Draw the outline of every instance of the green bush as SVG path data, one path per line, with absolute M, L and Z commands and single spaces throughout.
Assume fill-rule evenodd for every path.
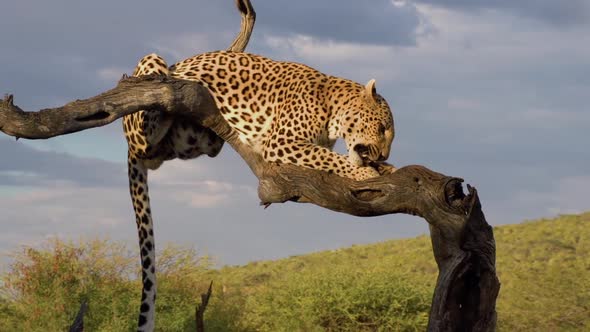
M 14 255 L 14 261 L 9 271 L 2 278 L 3 283 L 0 295 L 9 303 L 5 306 L 13 314 L 4 317 L 6 326 L 16 326 L 12 331 L 63 331 L 71 324 L 83 300 L 88 299 L 89 309 L 86 321 L 89 330 L 129 330 L 133 325 L 130 320 L 138 304 L 136 295 L 138 283 L 130 280 L 130 276 L 136 274 L 136 259 L 131 258 L 123 246 L 98 240 L 78 244 L 66 243 L 53 239 L 44 249 L 26 248 Z
M 278 280 L 273 281 L 255 295 L 248 298 L 246 310 L 249 314 L 246 319 L 255 330 L 264 331 L 420 331 L 425 330 L 430 299 L 430 290 L 410 284 L 411 279 L 380 268 L 369 270 L 356 270 L 353 265 L 340 268 L 308 271 L 290 274 Z
M 40 249 L 26 248 L 14 255 L 14 260 L 8 272 L 3 275 L 0 291 L 0 327 L 10 326 L 10 331 L 64 331 L 71 324 L 82 302 L 86 299 L 89 307 L 84 321 L 88 331 L 127 331 L 135 329 L 139 304 L 141 286 L 139 281 L 138 258 L 123 245 L 103 240 L 95 240 L 77 243 L 65 243 L 55 239 Z M 187 325 L 194 324 L 194 302 L 202 290 L 199 283 L 210 264 L 208 260 L 199 258 L 193 250 L 169 247 L 159 253 L 159 263 L 158 331 L 182 331 Z

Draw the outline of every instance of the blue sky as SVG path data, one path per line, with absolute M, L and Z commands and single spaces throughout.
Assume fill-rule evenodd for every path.
M 329 74 L 346 77 L 362 83 L 376 77 L 378 91 L 388 100 L 394 112 L 397 132 L 389 161 L 397 165 L 421 164 L 445 174 L 461 177 L 479 189 L 487 220 L 496 225 L 590 210 L 590 157 L 589 148 L 590 110 L 587 102 L 590 82 L 590 0 L 553 1 L 381 0 L 369 1 L 267 1 L 253 0 L 259 18 L 248 51 L 273 58 L 302 62 Z M 239 17 L 231 0 L 178 0 L 163 8 L 161 1 L 104 1 L 93 3 L 67 1 L 7 0 L 0 14 L 0 93 L 14 93 L 17 105 L 29 110 L 60 105 L 71 100 L 92 96 L 114 86 L 123 73 L 131 73 L 137 60 L 147 53 L 158 52 L 171 64 L 198 53 L 227 47 L 239 26 Z M 192 246 L 217 258 L 218 264 L 236 264 L 427 233 L 427 224 L 419 218 L 399 215 L 363 219 L 325 210 L 309 204 L 275 204 L 265 210 L 258 205 L 255 177 L 228 145 L 218 157 L 168 163 L 150 175 L 157 242 Z M 15 141 L 0 133 L 0 253 L 4 254 L 23 245 L 37 245 L 53 235 L 68 239 L 107 237 L 136 245 L 135 225 L 128 193 L 125 167 L 126 147 L 119 121 L 106 127 L 44 141 Z

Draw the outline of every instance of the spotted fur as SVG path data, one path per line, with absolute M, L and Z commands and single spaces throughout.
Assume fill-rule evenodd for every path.
M 138 232 L 142 272 L 142 296 L 138 321 L 138 331 L 149 332 L 154 331 L 155 323 L 156 277 L 155 268 L 155 246 L 152 220 L 148 189 L 148 169 L 157 169 L 163 161 L 175 158 L 186 159 L 195 158 L 202 154 L 206 154 L 213 157 L 220 151 L 224 142 L 212 131 L 186 119 L 171 117 L 166 114 L 151 110 L 144 110 L 123 118 L 124 132 L 129 145 L 128 162 L 129 187 L 136 218 Z M 254 27 L 256 14 L 250 0 L 234 0 L 241 15 L 241 23 L 240 30 L 228 50 L 236 52 L 243 51 L 247 45 Z M 134 72 L 135 76 L 155 74 L 168 75 L 169 71 L 165 62 L 162 58 L 154 54 L 150 54 L 142 59 Z
M 207 88 L 214 98 L 223 116 L 242 141 L 270 162 L 289 163 L 333 173 L 358 180 L 378 176 L 378 172 L 368 165 L 375 161 L 382 161 L 388 158 L 394 134 L 393 118 L 387 102 L 376 93 L 373 79 L 365 87 L 350 80 L 326 75 L 305 65 L 291 62 L 279 62 L 257 55 L 235 52 L 218 51 L 199 55 L 183 61 L 169 68 L 160 56 L 151 54 L 141 59 L 134 73 L 135 76 L 158 74 L 200 82 Z M 164 161 L 176 158 L 189 159 L 205 154 L 214 158 L 225 143 L 214 132 L 187 119 L 173 117 L 163 112 L 146 110 L 125 117 L 123 121 L 125 134 L 129 147 L 129 169 L 130 187 L 140 239 L 144 284 L 140 326 L 143 321 L 153 324 L 156 278 L 153 264 L 155 260 L 152 222 L 147 184 L 147 169 L 157 169 Z M 331 151 L 338 137 L 345 140 L 348 151 L 348 157 Z M 144 331 L 154 329 L 150 324 Z
M 369 162 L 387 160 L 394 133 L 392 115 L 386 101 L 374 91 L 374 81 L 369 82 L 365 87 L 352 81 L 323 74 L 307 66 L 298 63 L 274 61 L 261 56 L 245 53 L 219 51 L 199 55 L 181 62 L 167 69 L 163 60 L 157 55 L 149 55 L 141 60 L 136 71 L 136 75 L 155 73 L 167 74 L 173 77 L 199 81 L 210 91 L 223 115 L 233 129 L 238 132 L 240 139 L 270 162 L 290 163 L 335 173 L 342 176 L 360 180 L 379 175 L 372 167 L 366 167 Z M 196 157 L 204 153 L 213 156 L 217 154 L 223 143 L 215 134 L 184 119 L 172 119 L 169 115 L 155 111 L 135 113 L 125 119 L 125 132 L 130 145 L 130 152 L 148 160 L 149 167 L 155 169 L 165 160 L 176 158 L 187 159 Z M 338 138 L 344 138 L 348 151 L 348 158 L 330 150 Z
M 349 80 L 327 75 L 302 64 L 276 61 L 257 55 L 238 52 L 217 51 L 198 55 L 169 67 L 159 55 L 151 54 L 141 59 L 134 72 L 135 76 L 158 74 L 199 82 L 209 90 L 223 116 L 242 141 L 264 157 L 267 162 L 288 163 L 333 173 L 356 180 L 362 180 L 380 175 L 371 165 L 388 158 L 394 134 L 393 118 L 387 102 L 376 93 L 374 79 L 364 86 Z M 186 118 L 175 117 L 160 111 L 145 110 L 124 117 L 123 124 L 129 147 L 128 161 L 130 192 L 135 211 L 141 253 L 143 286 L 139 320 L 139 331 L 154 331 L 156 286 L 154 236 L 147 182 L 148 169 L 156 169 L 166 160 L 195 158 L 203 154 L 213 157 L 219 153 L 224 143 L 215 133 Z M 331 151 L 338 137 L 345 140 L 348 156 Z

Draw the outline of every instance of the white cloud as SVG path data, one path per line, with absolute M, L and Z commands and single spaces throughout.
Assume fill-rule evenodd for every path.
M 173 199 L 189 207 L 194 208 L 213 208 L 218 207 L 224 205 L 229 205 L 231 198 L 229 193 L 220 193 L 216 194 L 210 193 L 199 193 L 203 188 L 195 187 L 196 194 L 194 191 L 175 191 L 171 194 Z
M 407 2 L 404 0 L 391 0 L 391 3 L 396 7 L 403 7 L 407 5 Z
M 464 111 L 468 111 L 478 109 L 481 107 L 481 103 L 477 100 L 470 99 L 464 98 L 450 98 L 447 103 L 447 108 L 452 109 Z
M 153 192 L 157 192 L 158 200 L 162 196 L 182 204 L 186 207 L 193 208 L 209 208 L 230 207 L 237 202 L 244 199 L 244 197 L 251 197 L 255 202 L 256 190 L 250 186 L 238 185 L 233 185 L 232 183 L 209 180 L 201 181 L 189 179 L 182 183 L 177 182 L 173 183 L 160 184 L 152 186 Z
M 498 1 L 480 0 L 450 0 L 446 1 L 434 0 L 414 0 L 414 2 L 431 4 L 435 6 L 469 13 L 472 15 L 477 16 L 487 12 L 495 12 L 507 16 L 511 16 L 521 21 L 532 23 L 549 25 L 560 28 L 565 28 L 580 24 L 587 24 L 590 17 L 590 4 L 585 0 L 570 0 L 566 1 L 542 0 Z
M 590 124 L 590 114 L 587 112 L 576 112 L 564 110 L 556 110 L 532 108 L 525 110 L 518 115 L 523 122 L 527 122 L 539 128 L 570 127 L 568 128 L 579 127 L 587 128 Z
M 208 169 L 201 163 L 199 163 L 200 159 L 204 159 L 204 157 L 186 161 L 182 160 L 174 160 L 165 162 L 156 172 L 149 172 L 150 184 L 161 185 L 183 185 L 192 184 L 195 179 L 199 179 L 195 181 L 202 181 L 203 174 L 207 174 Z
M 466 13 L 444 9 L 426 5 L 417 5 L 419 10 L 437 28 L 437 33 L 423 36 L 418 41 L 420 47 L 407 49 L 415 55 L 429 56 L 433 61 L 435 56 L 440 58 L 443 63 L 455 58 L 461 57 L 462 66 L 454 66 L 475 70 L 480 73 L 503 69 L 512 70 L 522 66 L 528 67 L 543 63 L 551 64 L 556 62 L 587 59 L 590 54 L 590 45 L 581 42 L 589 39 L 584 27 L 574 28 L 565 31 L 546 26 L 529 23 L 524 25 L 520 18 L 510 16 L 494 11 L 487 11 L 478 15 L 471 15 Z M 478 66 L 470 66 L 475 63 L 482 64 Z M 424 64 L 433 63 L 425 60 Z
M 234 189 L 234 185 L 230 183 L 226 182 L 215 181 L 211 180 L 208 180 L 203 182 L 209 191 L 214 192 L 226 192 L 230 191 Z
M 390 66 L 385 71 L 383 65 L 395 55 L 394 48 L 389 46 L 365 44 L 318 39 L 314 37 L 305 35 L 297 35 L 289 37 L 282 37 L 271 35 L 267 35 L 264 40 L 267 46 L 271 48 L 277 59 L 301 62 L 311 66 L 327 74 L 350 78 L 363 84 L 371 78 L 375 78 L 379 89 L 379 82 L 385 80 L 391 80 L 396 74 Z
M 0 176 L 15 177 L 17 177 L 38 178 L 39 174 L 35 172 L 30 171 L 14 170 L 0 170 Z
M 547 192 L 538 192 L 527 190 L 520 191 L 514 195 L 515 205 L 523 205 L 523 209 L 529 206 L 534 206 L 541 209 L 537 212 L 540 216 L 554 216 L 560 214 L 570 214 L 579 213 L 590 210 L 590 202 L 587 197 L 590 197 L 590 175 L 581 175 L 579 176 L 569 176 L 561 178 L 555 180 L 552 190 Z M 551 182 L 551 179 L 546 180 Z
M 0 202 L 0 229 L 0 254 L 18 246 L 34 244 L 49 236 L 58 236 L 62 238 L 75 238 L 81 236 L 108 235 L 115 239 L 134 240 L 136 235 L 132 206 L 127 188 L 123 186 L 98 188 L 94 187 L 80 187 L 73 184 L 60 183 L 41 187 L 32 187 L 22 190 L 3 193 Z M 159 181 L 151 187 L 150 195 L 157 227 L 167 224 L 158 221 L 171 219 L 168 224 L 183 223 L 178 215 L 197 215 L 207 220 L 205 209 L 228 209 L 232 210 L 248 197 L 251 205 L 256 207 L 256 191 L 253 187 L 212 180 L 197 180 L 200 174 L 186 174 L 187 170 L 192 169 L 177 165 L 171 168 L 185 170 L 179 174 L 165 174 L 171 172 L 164 172 Z M 179 176 L 187 176 L 187 181 L 183 183 L 179 181 Z M 177 229 L 175 235 L 188 230 Z M 159 172 L 155 172 L 153 177 L 158 177 Z M 0 258 L 0 265 L 5 258 Z
M 166 162 L 157 171 L 149 173 L 151 193 L 152 196 L 157 196 L 157 199 L 167 199 L 180 203 L 186 208 L 214 208 L 223 206 L 228 207 L 245 197 L 251 197 L 254 202 L 257 195 L 256 190 L 253 186 L 236 184 L 232 182 L 216 179 L 215 178 L 224 178 L 223 169 L 219 174 L 214 167 L 209 167 L 202 163 L 203 159 L 185 161 L 181 160 L 174 160 Z M 220 159 L 210 161 L 214 163 L 219 163 L 228 162 Z
M 427 5 L 417 5 L 426 33 L 418 34 L 416 46 L 403 47 L 325 40 L 308 35 L 293 35 L 289 37 L 266 35 L 263 40 L 278 58 L 303 62 L 323 71 L 336 71 L 337 75 L 359 79 L 364 76 L 372 75 L 386 81 L 418 87 L 425 87 L 434 84 L 441 85 L 446 89 L 483 86 L 495 80 L 504 80 L 503 89 L 521 89 L 525 97 L 532 99 L 533 89 L 538 92 L 537 78 L 531 76 L 547 70 L 556 70 L 561 64 L 588 63 L 590 58 L 590 40 L 585 30 L 580 27 L 565 31 L 532 24 L 518 25 L 519 21 L 513 17 L 492 10 L 477 16 Z M 552 84 L 547 80 L 542 85 Z M 568 88 L 562 85 L 560 89 Z M 495 93 L 505 93 L 501 90 Z
M 428 121 L 434 123 L 455 128 L 466 128 L 470 126 L 475 126 L 481 129 L 489 129 L 500 128 L 504 131 L 508 130 L 512 131 L 516 130 L 537 129 L 578 128 L 587 128 L 590 124 L 590 113 L 581 111 L 578 112 L 556 109 L 523 108 L 513 107 L 502 109 L 494 108 L 493 105 L 483 105 L 479 102 L 466 99 L 449 99 L 447 103 L 448 109 L 444 110 L 438 109 L 425 112 L 423 118 Z
M 89 188 L 70 185 L 56 184 L 52 187 L 35 188 L 4 196 L 0 203 L 1 210 L 5 212 L 0 220 L 3 224 L 17 219 L 23 225 L 41 225 L 45 223 L 67 225 L 84 224 L 87 228 L 97 221 L 111 220 L 110 225 L 117 217 L 117 210 L 122 207 L 121 202 L 128 203 L 127 193 L 121 191 L 117 188 Z M 109 206 L 113 208 L 105 209 L 105 206 Z
M 328 40 L 320 40 L 311 36 L 301 35 L 296 35 L 291 37 L 266 36 L 265 40 L 268 45 L 272 47 L 277 51 L 282 52 L 286 56 L 293 54 L 298 57 L 308 60 L 321 61 L 336 61 L 340 62 L 351 61 L 369 61 L 381 59 L 391 51 L 391 47 L 378 45 L 368 45 L 346 42 L 339 42 Z
M 157 53 L 164 57 L 169 66 L 179 61 L 200 53 L 211 51 L 216 49 L 217 43 L 211 40 L 211 36 L 208 34 L 195 32 L 193 33 L 189 33 L 174 35 L 170 35 L 152 42 L 148 46 L 154 49 L 156 53 Z

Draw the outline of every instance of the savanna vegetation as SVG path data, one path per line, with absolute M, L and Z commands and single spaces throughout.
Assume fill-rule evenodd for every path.
M 214 280 L 214 292 L 205 317 L 208 331 L 423 331 L 426 327 L 430 302 L 437 272 L 428 236 L 392 241 L 300 256 L 275 261 L 255 262 L 244 266 L 215 269 L 212 261 L 191 249 L 169 246 L 159 252 L 159 270 L 157 331 L 194 331 L 194 308 L 210 281 Z M 13 262 L 2 274 L 0 282 L 0 331 L 65 331 L 74 318 L 81 302 L 86 299 L 89 305 L 85 320 L 87 331 L 131 331 L 135 327 L 140 288 L 135 251 L 105 239 L 73 243 L 52 240 L 41 247 L 20 249 L 13 254 Z M 502 284 L 497 304 L 499 331 L 590 331 L 590 213 L 495 228 L 498 275 Z

